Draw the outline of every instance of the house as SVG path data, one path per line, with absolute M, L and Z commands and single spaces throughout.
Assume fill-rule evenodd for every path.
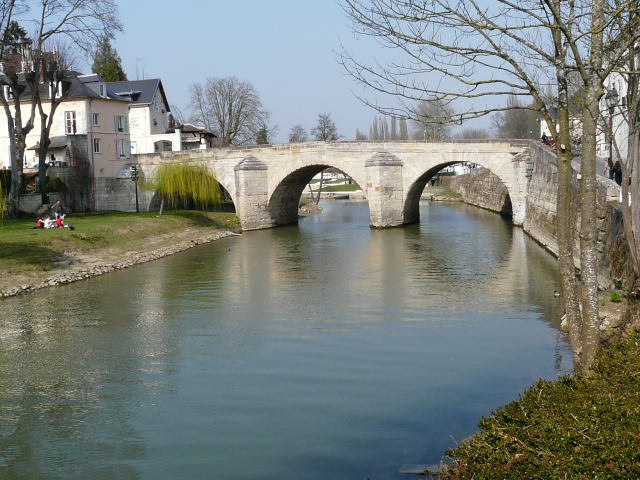
M 61 100 L 55 112 L 50 134 L 50 143 L 47 153 L 48 165 L 58 170 L 47 172 L 48 177 L 61 176 L 74 198 L 67 201 L 74 203 L 74 209 L 102 209 L 110 206 L 101 204 L 100 198 L 94 194 L 105 180 L 113 179 L 130 159 L 130 138 L 128 126 L 129 103 L 127 99 L 110 94 L 105 81 L 98 75 L 83 75 L 76 72 L 66 72 L 59 93 Z M 39 160 L 40 116 L 36 108 L 34 127 L 26 138 L 26 149 L 23 161 L 26 173 L 37 171 Z M 0 147 L 2 167 L 10 168 L 9 145 L 6 116 L 0 112 Z M 50 110 L 51 96 L 44 88 L 40 95 L 44 101 L 44 111 Z M 29 92 L 25 92 L 22 111 L 28 112 L 30 104 Z
M 150 79 L 130 81 L 108 82 L 107 87 L 109 94 L 115 97 L 127 100 L 129 104 L 129 124 L 131 140 L 131 154 L 153 153 L 161 151 L 178 151 L 182 149 L 180 132 L 172 126 L 172 121 L 169 104 L 161 80 L 157 79 Z
M 600 104 L 600 110 L 607 124 L 600 127 L 597 132 L 597 155 L 602 158 L 606 157 L 612 164 L 621 159 L 626 161 L 628 152 L 628 144 L 629 128 L 626 120 L 628 95 L 627 93 L 628 87 L 626 76 L 618 72 L 612 72 L 605 80 L 604 84 L 606 92 L 601 99 Z M 613 138 L 608 133 L 609 131 L 613 132 Z M 618 149 L 614 146 L 613 139 L 614 139 Z
M 179 126 L 181 137 L 181 150 L 191 150 L 213 148 L 216 135 L 206 129 L 200 128 L 188 123 Z

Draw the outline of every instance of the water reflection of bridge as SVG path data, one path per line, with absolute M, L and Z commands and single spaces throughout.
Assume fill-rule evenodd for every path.
M 426 184 L 438 171 L 450 165 L 469 162 L 485 167 L 499 177 L 507 189 L 512 203 L 514 224 L 519 225 L 524 221 L 527 183 L 525 160 L 519 154 L 527 148 L 527 141 L 452 141 L 432 143 L 341 142 L 331 143 L 319 142 L 264 146 L 247 149 L 211 149 L 188 152 L 163 152 L 156 154 L 139 155 L 138 160 L 146 175 L 151 175 L 159 165 L 178 160 L 204 163 L 226 189 L 234 203 L 243 228 L 247 230 L 296 223 L 299 198 L 308 182 L 318 173 L 328 167 L 337 168 L 353 178 L 362 188 L 369 204 L 371 225 L 375 227 L 390 227 L 419 221 L 419 198 Z

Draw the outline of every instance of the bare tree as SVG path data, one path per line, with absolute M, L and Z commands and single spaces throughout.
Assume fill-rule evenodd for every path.
M 41 73 L 42 81 L 40 85 L 33 85 L 40 122 L 40 134 L 38 154 L 39 163 L 39 181 L 42 203 L 46 203 L 46 192 L 44 188 L 46 181 L 46 174 L 48 162 L 48 148 L 50 144 L 50 135 L 56 111 L 59 106 L 68 96 L 69 90 L 63 87 L 64 77 L 75 75 L 70 72 L 70 66 L 67 62 L 68 56 L 59 49 L 55 49 L 51 52 L 47 52 L 40 57 L 38 69 Z
M 367 141 L 368 139 L 367 135 L 359 130 L 360 129 L 356 129 L 355 140 L 358 141 Z
M 518 97 L 514 96 L 509 96 L 507 102 L 508 110 L 495 113 L 492 118 L 493 126 L 497 134 L 498 138 L 507 139 L 533 139 L 539 136 L 540 126 L 539 115 L 534 106 L 527 106 L 523 105 Z
M 512 109 L 503 101 L 511 96 L 522 99 L 521 104 L 532 104 L 552 132 L 558 132 L 558 163 L 557 234 L 563 298 L 567 315 L 576 370 L 589 369 L 598 348 L 599 322 L 597 287 L 595 135 L 598 115 L 598 103 L 603 93 L 603 81 L 617 62 L 637 42 L 640 32 L 637 22 L 626 22 L 622 32 L 616 19 L 631 17 L 637 10 L 637 1 L 566 0 L 497 0 L 488 4 L 475 0 L 434 0 L 427 3 L 408 0 L 340 0 L 357 33 L 375 37 L 379 41 L 405 54 L 406 61 L 392 64 L 360 60 L 344 51 L 340 59 L 350 74 L 376 92 L 388 94 L 395 101 L 388 107 L 362 98 L 365 103 L 385 113 L 420 120 L 416 105 L 427 97 L 461 113 L 454 118 L 458 122 Z M 573 178 L 570 121 L 571 84 L 576 77 L 583 92 L 580 114 L 583 121 L 580 194 L 575 198 L 572 188 Z M 574 223 L 571 219 L 572 204 L 580 207 L 579 255 L 575 255 Z M 547 85 L 553 88 L 558 116 L 554 118 L 545 90 Z M 494 106 L 501 97 L 503 106 Z M 602 61 L 606 51 L 608 63 Z
M 88 55 L 93 52 L 98 41 L 106 36 L 110 37 L 122 28 L 117 16 L 117 8 L 114 0 L 41 0 L 37 2 L 26 2 L 15 0 L 1 0 L 0 5 L 0 60 L 5 74 L 0 75 L 0 85 L 7 86 L 8 90 L 0 89 L 0 102 L 7 118 L 12 170 L 12 185 L 10 195 L 11 213 L 17 213 L 22 181 L 23 163 L 26 135 L 33 129 L 36 109 L 40 97 L 40 88 L 45 84 L 51 88 L 51 70 L 46 71 L 51 65 L 51 53 L 55 44 L 59 51 L 69 46 Z M 25 25 L 33 30 L 30 37 L 20 25 Z M 23 119 L 23 106 L 28 113 Z M 46 157 L 46 145 L 41 147 Z M 46 133 L 48 145 L 48 129 Z
M 302 125 L 299 124 L 292 127 L 289 133 L 289 143 L 302 143 L 308 141 L 308 136 L 306 130 Z
M 405 118 L 401 118 L 400 121 L 400 130 L 399 134 L 400 140 L 409 140 L 409 136 L 407 119 Z
M 488 130 L 479 128 L 466 128 L 461 131 L 455 134 L 452 138 L 459 139 L 475 140 L 486 139 L 491 139 L 492 137 L 491 133 Z
M 222 146 L 249 144 L 255 143 L 260 129 L 269 123 L 270 114 L 264 107 L 257 92 L 251 83 L 239 80 L 235 77 L 227 77 L 223 78 L 208 78 L 204 84 L 195 83 L 190 86 L 191 98 L 191 108 L 194 121 L 206 129 L 216 133 Z
M 450 107 L 440 100 L 435 99 L 433 100 L 425 100 L 418 102 L 417 106 L 413 109 L 413 138 L 417 140 L 432 141 L 438 141 L 448 138 L 454 113 Z
M 336 141 L 339 137 L 336 126 L 329 113 L 318 114 L 317 124 L 311 130 L 311 134 L 316 140 L 321 141 Z

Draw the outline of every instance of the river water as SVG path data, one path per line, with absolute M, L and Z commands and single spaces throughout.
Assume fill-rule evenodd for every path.
M 445 450 L 474 432 L 481 417 L 517 396 L 538 377 L 553 378 L 572 369 L 566 337 L 559 331 L 560 303 L 552 294 L 559 284 L 555 259 L 497 215 L 460 204 L 422 203 L 420 225 L 387 230 L 370 230 L 366 202 L 325 202 L 323 214 L 302 219 L 298 226 L 251 232 L 104 277 L 2 301 L 0 315 L 0 478 L 7 479 L 313 479 L 389 479 L 412 478 L 398 473 L 402 465 L 436 463 Z

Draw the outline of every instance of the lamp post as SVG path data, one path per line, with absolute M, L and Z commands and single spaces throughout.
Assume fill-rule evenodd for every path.
M 608 133 L 609 137 L 608 144 L 609 151 L 608 158 L 609 178 L 612 179 L 614 178 L 614 167 L 612 151 L 613 129 L 613 122 L 612 122 L 615 109 L 618 103 L 619 97 L 618 93 L 614 86 L 608 90 L 605 96 L 605 100 L 608 108 L 609 114 L 609 124 Z
M 135 187 L 135 195 L 136 209 L 136 213 L 139 213 L 139 209 L 138 194 L 137 182 L 139 177 L 139 173 L 138 168 L 136 164 L 131 164 L 129 168 L 130 169 L 131 179 L 134 183 Z

